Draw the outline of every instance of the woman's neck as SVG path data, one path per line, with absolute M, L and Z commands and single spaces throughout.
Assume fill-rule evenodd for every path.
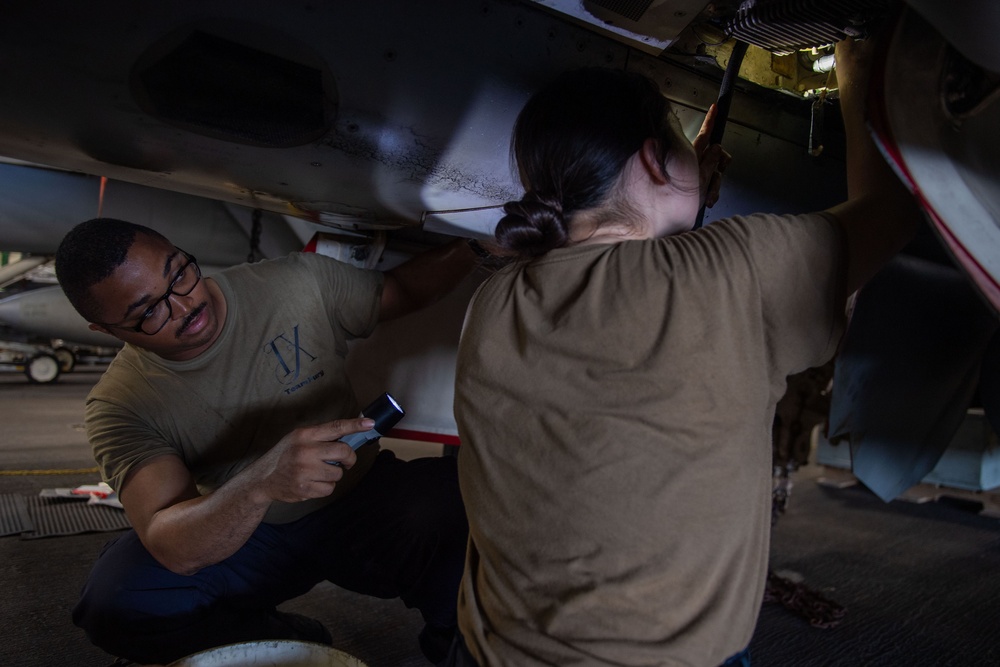
M 639 212 L 623 206 L 608 205 L 575 213 L 570 222 L 570 245 L 583 245 L 617 243 L 622 241 L 652 238 L 652 226 Z

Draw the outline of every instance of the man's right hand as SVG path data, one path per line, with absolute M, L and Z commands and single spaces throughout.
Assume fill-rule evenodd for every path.
M 151 554 L 168 569 L 179 574 L 193 574 L 202 568 L 222 561 L 242 547 L 261 521 L 273 501 L 295 502 L 330 495 L 347 468 L 357 462 L 354 451 L 339 439 L 349 434 L 370 429 L 375 425 L 371 419 L 358 418 L 334 421 L 297 429 L 283 438 L 268 452 L 213 492 L 201 495 L 191 474 L 179 456 L 162 455 L 145 462 L 130 473 L 119 493 L 128 518 Z
M 313 426 L 298 428 L 281 439 L 273 448 L 250 467 L 247 472 L 258 479 L 257 487 L 254 491 L 263 494 L 269 501 L 296 502 L 330 495 L 344 474 L 356 461 L 356 453 L 339 439 L 352 433 L 365 431 L 374 427 L 374 421 L 367 418 L 358 418 L 333 421 Z

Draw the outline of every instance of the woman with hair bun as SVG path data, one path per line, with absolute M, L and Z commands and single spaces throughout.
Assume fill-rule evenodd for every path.
M 511 146 L 526 196 L 505 206 L 494 244 L 515 259 L 482 284 L 470 306 L 459 350 L 454 408 L 462 442 L 459 458 L 460 481 L 470 523 L 470 544 L 459 600 L 461 639 L 451 650 L 450 665 L 746 665 L 766 579 L 771 503 L 771 424 L 787 376 L 829 360 L 843 331 L 845 299 L 907 240 L 918 214 L 912 199 L 885 164 L 864 128 L 863 107 L 869 48 L 838 44 L 840 87 L 848 142 L 849 200 L 828 211 L 802 215 L 762 214 L 724 219 L 691 232 L 701 204 L 713 204 L 729 157 L 719 146 L 705 146 L 713 120 L 711 109 L 693 147 L 654 83 L 633 73 L 589 69 L 564 74 L 532 97 L 517 119 Z

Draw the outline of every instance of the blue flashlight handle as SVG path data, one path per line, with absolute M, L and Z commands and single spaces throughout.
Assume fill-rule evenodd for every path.
M 373 428 L 367 431 L 354 433 L 340 438 L 341 441 L 349 445 L 351 448 L 355 450 L 362 445 L 383 435 Z

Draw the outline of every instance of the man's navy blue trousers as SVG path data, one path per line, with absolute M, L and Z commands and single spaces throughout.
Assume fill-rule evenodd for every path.
M 430 631 L 455 627 L 457 591 L 463 568 L 468 529 L 459 490 L 454 456 L 403 461 L 384 450 L 362 482 L 346 497 L 295 522 L 277 525 L 261 524 L 247 543 L 231 557 L 189 576 L 172 573 L 151 557 L 132 529 L 106 545 L 91 572 L 73 614 L 74 622 L 85 630 L 92 642 L 109 653 L 140 663 L 166 663 L 207 648 L 243 641 L 304 638 L 274 609 L 278 604 L 306 593 L 323 579 L 352 591 L 381 598 L 401 598 L 407 606 L 419 608 Z

